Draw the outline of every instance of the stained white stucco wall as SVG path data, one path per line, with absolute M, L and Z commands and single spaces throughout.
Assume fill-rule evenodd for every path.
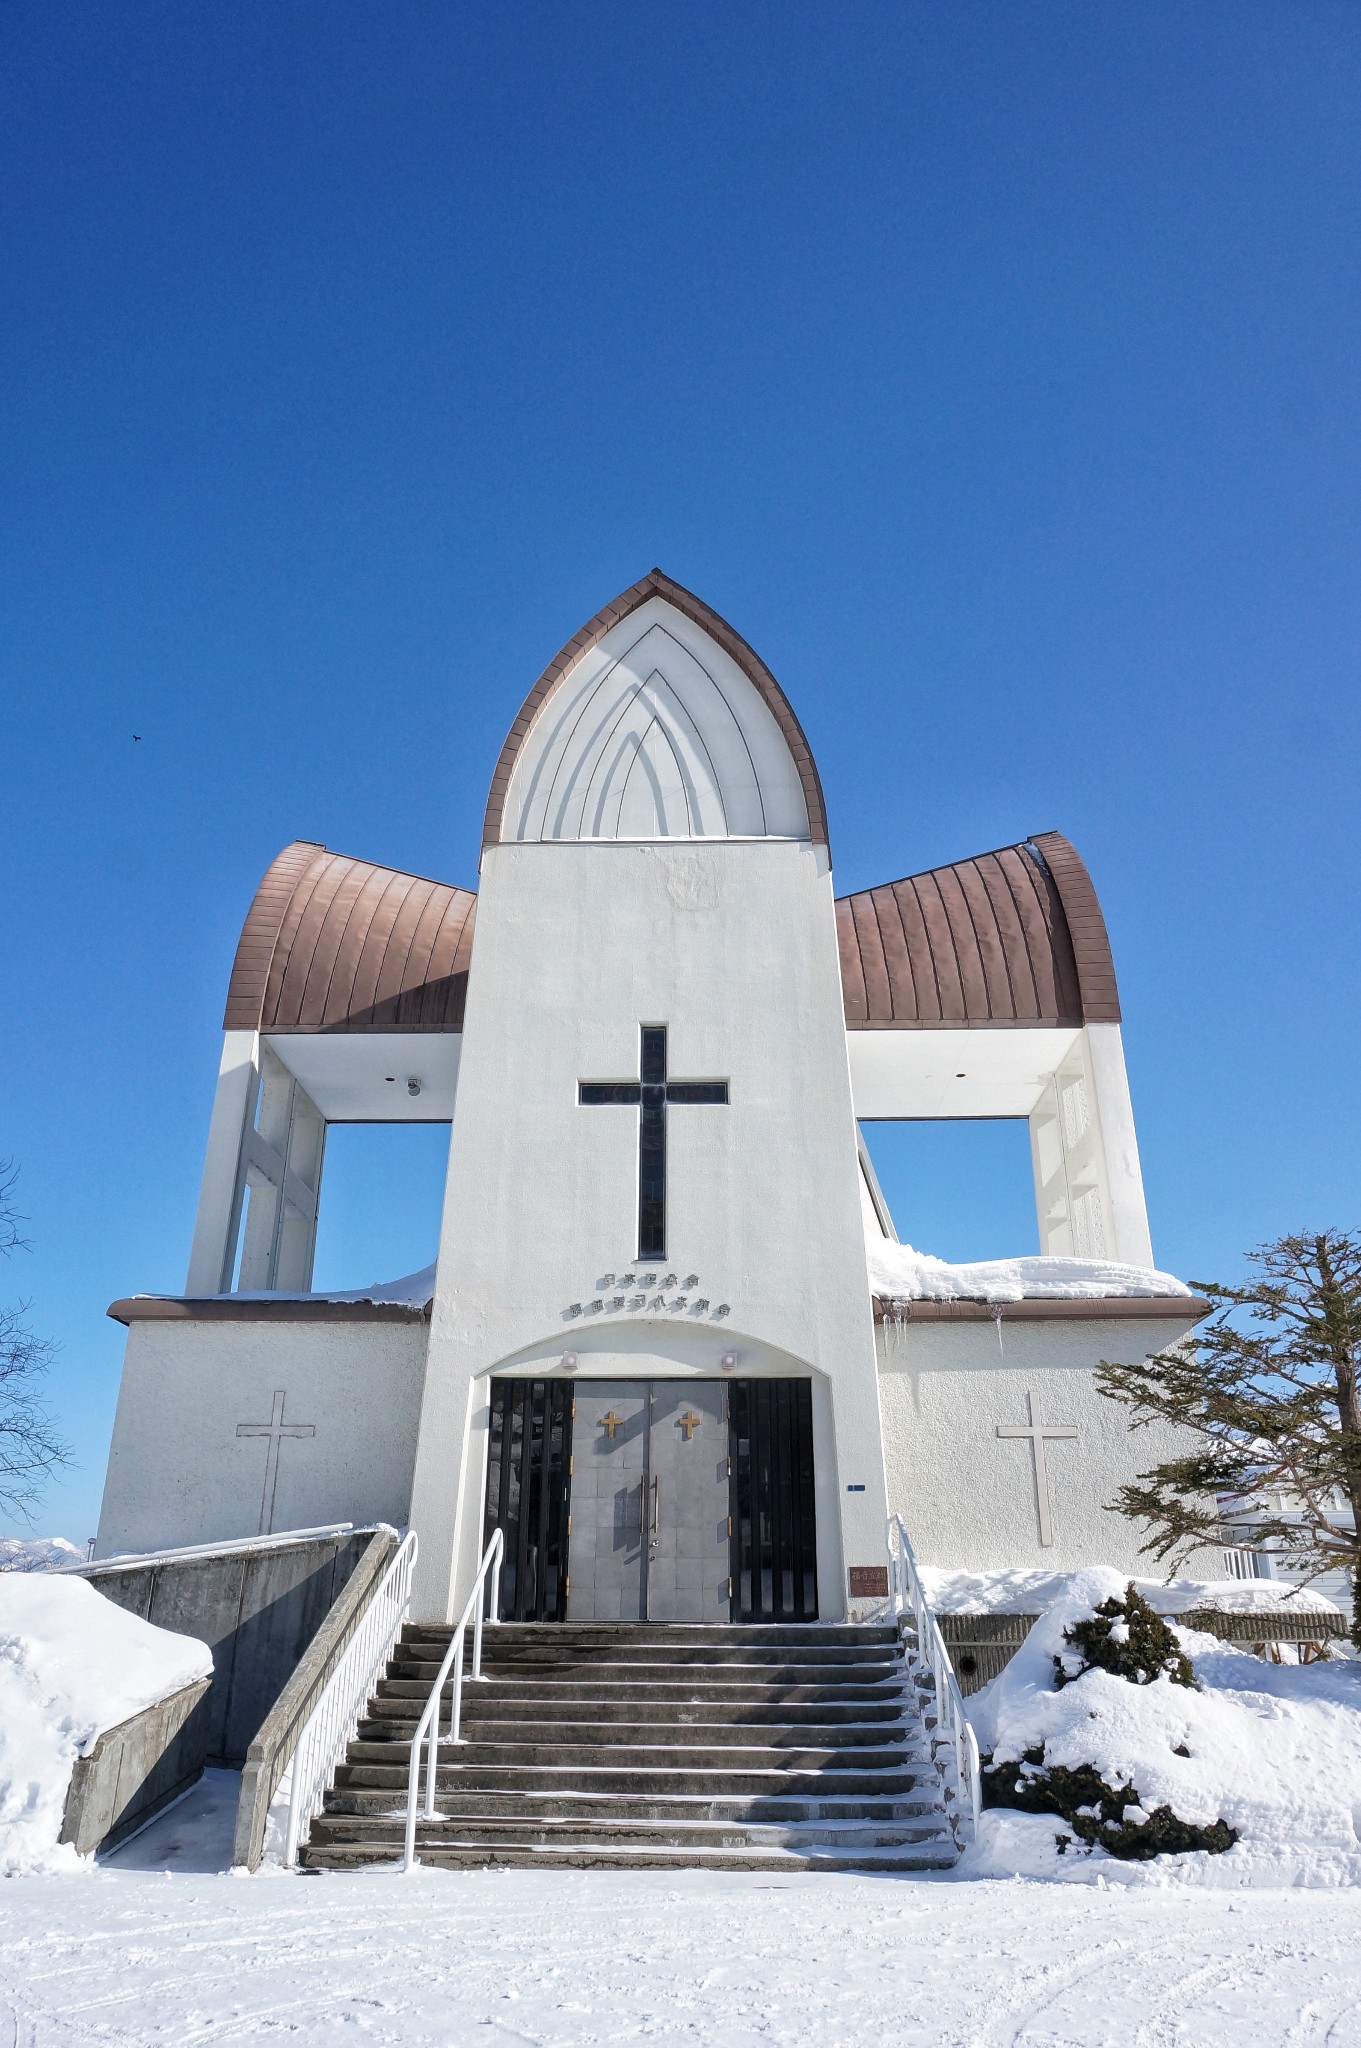
M 1003 1322 L 1001 1356 L 994 1322 L 892 1322 L 879 1326 L 880 1386 L 891 1503 L 903 1516 L 920 1563 L 963 1570 L 1039 1567 L 1061 1570 L 1101 1564 L 1146 1575 L 1159 1567 L 1139 1551 L 1140 1527 L 1119 1514 L 1104 1511 L 1120 1486 L 1160 1459 L 1185 1452 L 1190 1436 L 1159 1426 L 1131 1433 L 1124 1406 L 1097 1393 L 1092 1373 L 1099 1360 L 1141 1357 L 1172 1342 L 1183 1332 L 1175 1320 L 1111 1319 Z M 1053 1546 L 1041 1546 L 1031 1445 L 1025 1438 L 999 1439 L 996 1427 L 1028 1424 L 1027 1393 L 1032 1397 L 1034 1418 L 1045 1424 L 1077 1425 L 1076 1440 L 1047 1440 Z M 1193 1568 L 1202 1576 L 1223 1575 L 1217 1552 L 1206 1551 Z
M 315 1426 L 312 1437 L 281 1440 L 272 1526 L 279 1531 L 343 1521 L 407 1523 L 427 1336 L 425 1322 L 138 1321 L 130 1325 L 95 1555 L 257 1535 L 259 1530 L 268 1442 L 260 1437 L 237 1437 L 237 1424 L 269 1422 L 276 1390 L 285 1392 L 284 1420 Z
M 833 1619 L 844 1607 L 844 1566 L 880 1559 L 885 1502 L 873 1340 L 831 884 L 826 852 L 805 841 L 506 844 L 485 853 L 412 1509 L 421 1542 L 420 1613 L 445 1615 L 470 1581 L 481 1533 L 487 1376 L 503 1362 L 593 1351 L 581 1370 L 605 1371 L 611 1345 L 632 1361 L 644 1340 L 666 1369 L 718 1373 L 724 1350 L 738 1352 L 738 1372 L 769 1369 L 773 1353 L 818 1376 L 819 1564 L 821 1610 Z M 638 1110 L 578 1104 L 578 1081 L 637 1077 L 640 1023 L 667 1024 L 672 1077 L 729 1080 L 729 1106 L 675 1106 L 668 1111 L 669 1252 L 641 1268 L 676 1276 L 666 1299 L 686 1298 L 684 1310 L 618 1308 L 605 1276 L 641 1271 L 636 1257 Z

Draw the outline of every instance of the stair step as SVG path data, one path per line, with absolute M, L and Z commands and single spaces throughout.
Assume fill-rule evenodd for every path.
M 483 1641 L 483 1670 L 512 1672 L 549 1666 L 559 1670 L 641 1667 L 658 1664 L 684 1668 L 711 1666 L 769 1671 L 833 1671 L 844 1667 L 889 1668 L 897 1663 L 896 1647 L 852 1644 L 804 1649 L 797 1645 L 712 1642 L 688 1644 L 652 1640 L 555 1647 L 541 1640 L 510 1645 L 488 1632 Z M 446 1646 L 428 1642 L 404 1643 L 394 1654 L 394 1663 L 436 1672 Z
M 862 1847 L 883 1848 L 941 1839 L 945 1831 L 942 1815 L 884 1823 L 858 1821 L 766 1824 L 683 1820 L 668 1822 L 613 1820 L 590 1823 L 541 1817 L 525 1820 L 436 1816 L 434 1820 L 422 1818 L 417 1831 L 418 1844 L 487 1842 L 506 1845 L 561 1844 L 615 1848 L 634 1845 L 646 1847 L 759 1848 Z M 404 1840 L 405 1820 L 397 1816 L 362 1816 L 322 1814 L 313 1825 L 311 1840 L 318 1844 L 330 1841 L 392 1842 Z
M 852 1797 L 867 1794 L 909 1794 L 920 1785 L 939 1783 L 936 1767 L 920 1762 L 889 1770 L 852 1768 L 829 1773 L 797 1768 L 764 1769 L 743 1767 L 714 1770 L 605 1766 L 542 1767 L 530 1778 L 521 1767 L 491 1765 L 453 1770 L 443 1766 L 437 1771 L 437 1793 L 447 1789 L 465 1792 L 542 1788 L 542 1793 L 562 1792 L 623 1793 L 634 1795 L 704 1793 L 709 1796 L 736 1798 L 774 1793 L 799 1797 Z M 367 1760 L 340 1765 L 335 1782 L 343 1789 L 383 1789 L 404 1800 L 409 1776 L 406 1761 L 385 1765 Z
M 692 1793 L 649 1797 L 626 1794 L 595 1796 L 581 1793 L 547 1791 L 533 1786 L 515 1790 L 463 1792 L 437 1787 L 437 1811 L 443 1817 L 532 1819 L 542 1817 L 581 1823 L 603 1820 L 675 1821 L 688 1819 L 720 1822 L 798 1824 L 832 1821 L 887 1822 L 943 1814 L 935 1778 L 911 1795 L 803 1798 L 777 1796 L 731 1799 Z M 389 1818 L 405 1811 L 405 1785 L 399 1788 L 334 1790 L 327 1795 L 326 1812 L 333 1815 L 377 1815 Z
M 748 1726 L 862 1725 L 897 1722 L 905 1713 L 905 1700 L 899 1689 L 864 1700 L 819 1697 L 791 1700 L 762 1693 L 735 1699 L 663 1695 L 605 1694 L 598 1688 L 579 1696 L 547 1698 L 544 1688 L 491 1688 L 469 1682 L 463 1689 L 463 1725 L 524 1721 L 559 1727 L 579 1722 L 675 1725 L 703 1724 Z M 402 1682 L 400 1689 L 385 1680 L 368 1707 L 369 1720 L 418 1719 L 429 1697 L 429 1688 Z
M 680 1644 L 791 1644 L 806 1648 L 872 1645 L 895 1649 L 899 1640 L 898 1624 L 780 1623 L 771 1624 L 613 1623 L 599 1621 L 579 1623 L 486 1623 L 484 1641 L 536 1645 L 544 1643 L 566 1647 L 595 1643 L 616 1644 L 634 1642 Z M 447 1646 L 453 1635 L 452 1625 L 408 1623 L 403 1632 L 403 1642 L 423 1641 Z
M 904 1698 L 916 1699 L 899 1672 L 869 1683 L 796 1684 L 754 1683 L 743 1676 L 727 1682 L 715 1677 L 669 1679 L 664 1674 L 612 1684 L 599 1676 L 564 1681 L 553 1676 L 473 1679 L 465 1675 L 463 1692 L 464 1712 L 498 1706 L 535 1715 L 544 1705 L 587 1706 L 591 1708 L 644 1706 L 666 1712 L 674 1708 L 711 1703 L 717 1707 L 768 1709 L 823 1706 L 839 1712 L 863 1705 L 876 1706 L 888 1712 L 901 1712 Z M 376 1698 L 419 1702 L 422 1709 L 433 1686 L 435 1670 L 424 1679 L 393 1675 L 380 1680 Z M 453 1693 L 450 1679 L 443 1690 L 446 1703 Z
M 428 1868 L 611 1868 L 769 1872 L 811 1870 L 871 1872 L 908 1872 L 951 1868 L 959 1855 L 952 1838 L 941 1839 L 883 1849 L 848 1852 L 831 1847 L 802 1852 L 761 1849 L 654 1848 L 573 1844 L 518 1845 L 484 1842 L 440 1842 L 418 1847 L 418 1860 Z M 299 1855 L 306 1868 L 358 1871 L 375 1864 L 400 1862 L 404 1845 L 399 1842 L 307 1845 Z
M 608 1743 L 466 1740 L 457 1745 L 441 1745 L 439 1768 L 460 1771 L 498 1765 L 519 1770 L 543 1766 L 563 1769 L 596 1767 L 606 1764 L 615 1769 L 640 1768 L 749 1770 L 771 1768 L 835 1773 L 843 1769 L 889 1769 L 904 1761 L 909 1752 L 905 1741 L 892 1746 L 877 1736 L 877 1746 L 821 1746 L 800 1740 L 784 1745 L 738 1743 L 705 1745 L 691 1741 L 652 1740 L 646 1743 Z M 666 1731 L 651 1730 L 654 1737 Z
M 615 1747 L 626 1750 L 662 1747 L 669 1752 L 717 1749 L 834 1751 L 881 1747 L 908 1742 L 920 1725 L 901 1718 L 865 1724 L 856 1722 L 740 1723 L 693 1719 L 600 1722 L 555 1718 L 548 1728 L 541 1721 L 492 1719 L 480 1716 L 464 1718 L 461 1743 L 448 1746 L 482 1752 L 490 1748 L 538 1752 L 592 1750 Z M 359 1729 L 359 1740 L 412 1740 L 419 1722 L 416 1713 L 373 1714 L 374 1702 Z

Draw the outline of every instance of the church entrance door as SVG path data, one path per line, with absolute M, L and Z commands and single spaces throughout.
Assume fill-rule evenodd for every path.
M 673 1622 L 812 1621 L 818 1617 L 811 1386 L 807 1380 L 503 1380 L 492 1381 L 485 1532 L 502 1527 L 507 1547 L 501 1585 L 501 1614 L 508 1621 L 596 1620 Z
M 571 1486 L 569 1620 L 724 1622 L 730 1615 L 727 1387 L 714 1381 L 580 1382 L 575 1389 Z

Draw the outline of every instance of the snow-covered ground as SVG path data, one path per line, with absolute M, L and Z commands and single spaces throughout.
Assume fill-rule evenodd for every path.
M 72 1855 L 0 1884 L 0 2048 L 194 2048 L 286 2039 L 302 2048 L 353 2040 L 382 2045 L 687 2043 L 687 2048 L 914 2048 L 1351 2048 L 1361 2026 L 1361 1664 L 1270 1667 L 1208 1637 L 1184 1634 L 1205 1690 L 1131 1684 L 1095 1671 L 1055 1693 L 1051 1663 L 1066 1621 L 1124 1582 L 1096 1571 L 1057 1581 L 1052 1605 L 1006 1672 L 970 1703 L 985 1741 L 1000 1753 L 1046 1739 L 1055 1754 L 1131 1772 L 1147 1801 L 1167 1797 L 1189 1818 L 1225 1815 L 1243 1834 L 1230 1852 L 1133 1863 L 1054 1849 L 1057 1818 L 987 1811 L 978 1842 L 955 1871 L 928 1876 L 547 1870 L 310 1875 L 265 1869 L 252 1877 L 228 1872 L 239 1778 L 217 1771 L 110 1858 L 75 1869 Z M 207 1661 L 202 1646 L 146 1628 L 72 1578 L 0 1578 L 0 1686 L 0 1785 L 23 1843 L 57 1827 L 56 1776 L 93 1732 Z M 38 1758 L 34 1777 L 13 1726 Z
M 1361 1909 L 1356 1892 L 1105 1889 L 1094 1874 L 1082 1885 L 791 1874 L 488 1872 L 309 1877 L 225 1875 L 235 1777 L 219 1772 L 84 1882 L 29 1878 L 0 1887 L 0 2042 L 7 2048 L 217 2048 L 287 2039 L 296 2048 L 331 2048 L 350 2039 L 385 2048 L 466 2048 L 464 2044 L 678 2044 L 702 2048 L 1170 2048 L 1346 2048 L 1357 2039 L 1361 1991 Z
M 157 1628 L 111 1603 L 80 1578 L 42 1573 L 11 1572 L 0 1575 L 0 1877 L 83 1867 L 73 1847 L 57 1845 L 75 1758 L 88 1753 L 99 1733 L 212 1671 L 211 1652 L 202 1642 Z

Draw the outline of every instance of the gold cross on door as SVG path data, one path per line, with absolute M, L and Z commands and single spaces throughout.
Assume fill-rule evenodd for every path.
M 678 1426 L 685 1430 L 687 1443 L 691 1440 L 696 1429 L 701 1426 L 701 1418 L 688 1409 L 685 1414 L 678 1419 Z
M 622 1426 L 623 1418 L 617 1415 L 611 1406 L 610 1411 L 600 1418 L 601 1426 L 605 1431 L 609 1440 L 613 1441 L 617 1429 Z

